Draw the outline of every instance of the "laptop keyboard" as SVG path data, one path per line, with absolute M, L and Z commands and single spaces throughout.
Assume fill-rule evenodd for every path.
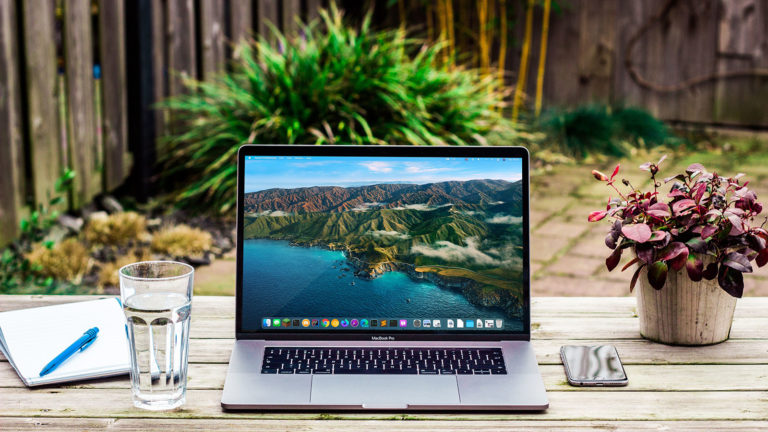
M 448 374 L 475 374 L 480 375 L 507 374 L 501 348 L 326 348 L 266 347 L 262 367 L 262 373 L 269 374 L 423 374 L 427 375 Z

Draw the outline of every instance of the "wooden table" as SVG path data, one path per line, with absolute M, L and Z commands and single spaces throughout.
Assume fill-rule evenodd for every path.
M 539 298 L 533 301 L 532 322 L 534 344 L 552 407 L 544 413 L 493 414 L 311 413 L 224 413 L 220 407 L 220 398 L 234 335 L 234 297 L 196 297 L 194 301 L 187 401 L 181 410 L 169 412 L 151 412 L 132 408 L 128 377 L 115 378 L 32 390 L 25 387 L 5 359 L 0 360 L 0 430 L 37 429 L 196 430 L 315 430 L 358 431 L 367 430 L 408 431 L 443 430 L 490 431 L 516 429 L 539 430 L 561 429 L 578 430 L 606 429 L 631 430 L 768 430 L 768 297 L 739 299 L 729 342 L 700 348 L 673 347 L 649 342 L 639 338 L 634 298 Z M 616 388 L 576 388 L 568 386 L 559 357 L 559 347 L 565 344 L 605 344 L 616 344 L 629 378 L 629 386 Z M 0 311 L 92 299 L 87 296 L 0 296 Z

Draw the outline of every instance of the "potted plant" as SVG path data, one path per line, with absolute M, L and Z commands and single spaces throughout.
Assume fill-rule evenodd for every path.
M 610 198 L 605 210 L 592 212 L 587 218 L 592 223 L 608 217 L 614 222 L 604 242 L 613 251 L 605 261 L 609 272 L 617 267 L 625 249 L 629 249 L 634 255 L 621 271 L 637 265 L 630 284 L 630 293 L 640 281 L 637 294 L 641 336 L 648 339 L 668 344 L 685 345 L 701 345 L 718 343 L 728 339 L 736 300 L 744 293 L 743 273 L 753 272 L 752 261 L 761 267 L 768 262 L 768 233 L 763 227 L 765 221 L 755 226 L 755 217 L 763 211 L 755 193 L 739 182 L 743 173 L 730 178 L 707 172 L 703 165 L 694 162 L 682 173 L 657 181 L 656 176 L 665 157 L 655 163 L 645 163 L 639 168 L 650 173 L 652 190 L 643 193 L 624 178 L 621 183 L 630 190 L 623 194 L 615 184 L 619 168 L 618 164 L 610 177 L 598 171 L 592 171 L 593 176 L 614 190 L 619 197 Z M 663 184 L 672 183 L 668 190 Z

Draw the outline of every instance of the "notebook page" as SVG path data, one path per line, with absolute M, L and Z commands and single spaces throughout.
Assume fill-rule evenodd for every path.
M 129 350 L 122 307 L 115 298 L 97 300 L 0 313 L 0 324 L 8 353 L 21 376 L 33 384 L 79 379 L 111 372 L 128 371 L 130 364 Z M 99 327 L 99 334 L 93 344 L 83 351 L 77 352 L 52 372 L 44 377 L 38 375 L 44 366 L 92 327 Z

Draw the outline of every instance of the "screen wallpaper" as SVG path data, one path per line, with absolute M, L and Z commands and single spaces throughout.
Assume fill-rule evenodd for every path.
M 243 235 L 243 330 L 348 330 L 382 331 L 423 330 L 519 331 L 523 330 L 523 211 L 521 159 L 506 158 L 301 157 L 245 156 Z

